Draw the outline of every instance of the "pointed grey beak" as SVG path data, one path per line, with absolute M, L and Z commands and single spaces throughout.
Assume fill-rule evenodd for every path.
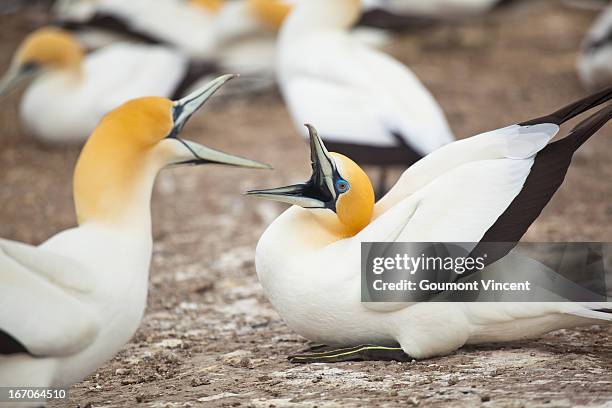
M 226 83 L 230 80 L 239 76 L 231 74 L 222 76 L 214 80 L 201 89 L 175 102 L 173 109 L 173 114 L 174 126 L 168 138 L 175 139 L 185 147 L 187 156 L 172 165 L 174 166 L 187 165 L 220 164 L 238 167 L 261 169 L 272 169 L 270 165 L 263 163 L 232 155 L 215 150 L 194 142 L 184 140 L 178 137 L 178 136 L 190 118 Z
M 233 79 L 239 76 L 235 74 L 228 74 L 217 78 L 205 86 L 201 89 L 197 90 L 183 98 L 177 101 L 175 101 L 173 111 L 174 127 L 169 137 L 176 137 L 182 130 L 192 115 L 202 107 L 224 84 Z
M 305 183 L 278 188 L 262 190 L 255 190 L 249 191 L 245 194 L 250 196 L 289 204 L 311 209 L 323 208 L 335 211 L 335 206 L 338 193 L 334 186 L 334 180 L 339 177 L 335 163 L 318 134 L 315 128 L 310 125 L 306 125 L 309 131 L 310 135 L 311 158 L 313 173 L 309 181 Z
M 17 87 L 21 83 L 35 76 L 42 71 L 38 66 L 31 64 L 25 64 L 27 65 L 16 66 L 12 66 L 7 72 L 0 80 L 0 97 L 7 95 Z
M 279 188 L 259 190 L 250 190 L 244 194 L 258 198 L 295 205 L 305 208 L 314 209 L 322 209 L 327 208 L 326 203 L 319 199 L 315 198 L 316 194 L 309 183 L 303 183 Z

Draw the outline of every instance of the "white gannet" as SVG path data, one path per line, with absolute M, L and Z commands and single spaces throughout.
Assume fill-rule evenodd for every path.
M 69 0 L 56 9 L 59 21 L 63 25 L 78 32 L 95 29 L 118 34 L 151 43 L 167 44 L 177 48 L 194 59 L 215 62 L 224 68 L 232 65 L 232 57 L 236 57 L 240 49 L 252 52 L 249 47 L 266 40 L 266 52 L 269 48 L 276 30 L 289 10 L 291 0 L 242 0 L 238 1 L 216 0 L 132 0 L 128 2 L 121 0 Z M 256 59 L 251 63 L 259 63 Z M 256 54 L 259 59 L 263 56 Z
M 584 86 L 592 90 L 603 88 L 612 85 L 612 6 L 609 6 L 598 18 L 583 42 L 578 64 L 578 70 L 579 76 Z
M 396 165 L 407 167 L 425 155 L 455 140 L 442 110 L 430 93 L 409 69 L 388 55 L 364 45 L 349 34 L 349 30 L 358 19 L 361 9 L 361 0 L 305 0 L 297 3 L 280 31 L 277 71 L 281 90 L 295 124 L 302 131 L 302 123 L 313 122 L 330 149 L 349 156 L 361 165 L 391 166 Z M 379 188 L 384 193 L 384 173 Z
M 169 97 L 181 97 L 199 78 L 189 67 L 187 59 L 175 50 L 160 46 L 121 43 L 108 46 L 86 55 L 80 43 L 69 32 L 53 27 L 44 27 L 26 37 L 16 52 L 8 71 L 0 81 L 0 95 L 9 91 L 23 80 L 33 78 L 21 101 L 21 118 L 28 128 L 36 137 L 45 142 L 75 142 L 84 140 L 92 131 L 102 116 L 126 101 L 142 96 L 155 95 Z
M 215 163 L 248 168 L 270 168 L 263 164 L 234 156 L 179 138 L 179 134 L 191 116 L 232 76 L 228 75 L 219 78 L 204 88 L 176 102 L 160 97 L 147 97 L 129 101 L 105 116 L 84 147 L 74 172 L 74 198 L 79 226 L 59 233 L 38 247 L 0 239 L 0 384 L 4 386 L 31 387 L 68 386 L 84 378 L 113 356 L 131 337 L 138 327 L 146 305 L 149 269 L 152 247 L 150 205 L 151 193 L 156 175 L 163 167 Z
M 275 83 L 276 34 L 281 23 L 290 10 L 292 0 L 246 0 L 234 1 L 212 0 L 132 0 L 128 2 L 121 0 L 63 0 L 56 9 L 58 24 L 76 34 L 90 48 L 96 48 L 123 39 L 174 47 L 190 58 L 190 77 L 213 77 L 219 72 L 238 72 L 243 76 L 238 92 L 255 91 L 269 87 Z
M 332 345 L 353 346 L 363 344 L 398 345 L 402 348 L 366 346 L 295 357 L 294 362 L 331 361 L 370 358 L 423 358 L 450 353 L 466 344 L 506 341 L 535 337 L 557 329 L 612 321 L 612 303 L 586 304 L 566 303 L 361 303 L 361 242 L 518 242 L 561 185 L 575 152 L 612 117 L 612 104 L 580 123 L 565 139 L 549 144 L 563 123 L 596 106 L 612 99 L 611 88 L 547 116 L 452 143 L 437 150 L 406 170 L 394 188 L 376 205 L 372 186 L 365 172 L 347 156 L 328 152 L 314 128 L 310 127 L 313 175 L 307 183 L 277 189 L 252 191 L 246 194 L 294 205 L 269 226 L 258 243 L 256 254 L 257 274 L 268 298 L 290 328 L 311 341 Z
M 88 46 L 92 48 L 115 40 L 117 36 L 124 39 L 130 38 L 151 43 L 172 45 L 187 55 L 200 59 L 211 59 L 214 55 L 216 40 L 214 33 L 214 21 L 224 2 L 220 0 L 194 0 L 190 1 L 178 0 L 62 0 L 54 10 L 59 22 L 66 28 L 77 32 Z M 105 36 L 111 36 L 105 40 L 99 40 Z

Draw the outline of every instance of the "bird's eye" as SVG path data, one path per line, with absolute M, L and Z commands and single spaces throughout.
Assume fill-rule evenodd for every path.
M 336 186 L 337 190 L 341 193 L 344 193 L 348 191 L 350 188 L 348 181 L 344 180 L 339 180 L 336 182 Z

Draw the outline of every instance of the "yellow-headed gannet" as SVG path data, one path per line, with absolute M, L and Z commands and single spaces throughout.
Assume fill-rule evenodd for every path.
M 157 173 L 164 167 L 215 163 L 248 168 L 270 168 L 263 164 L 223 153 L 180 138 L 179 134 L 191 116 L 232 76 L 228 75 L 217 79 L 204 88 L 176 102 L 160 97 L 147 97 L 129 101 L 105 116 L 84 147 L 74 172 L 74 197 L 79 226 L 59 233 L 38 247 L 0 239 L 0 385 L 15 387 L 30 387 L 67 386 L 83 379 L 115 354 L 131 337 L 138 327 L 146 305 L 149 269 L 152 247 L 150 203 L 152 189 Z
M 53 27 L 44 27 L 30 34 L 20 45 L 6 74 L 0 81 L 0 95 L 8 92 L 23 80 L 33 78 L 21 101 L 21 118 L 31 132 L 42 141 L 51 143 L 83 141 L 91 133 L 102 116 L 128 100 L 143 96 L 154 95 L 177 98 L 183 95 L 199 78 L 189 67 L 187 59 L 177 51 L 161 46 L 121 43 L 108 46 L 86 55 L 82 46 L 69 32 Z
M 302 131 L 302 123 L 313 122 L 330 149 L 349 156 L 361 165 L 398 166 L 407 167 L 438 148 L 455 140 L 442 110 L 431 94 L 408 68 L 391 57 L 356 40 L 348 33 L 361 13 L 361 0 L 306 0 L 298 2 L 281 29 L 277 65 L 277 70 L 281 90 L 295 124 Z M 386 184 L 381 181 L 380 190 L 384 192 Z
M 293 362 L 321 362 L 371 358 L 390 359 L 423 358 L 450 353 L 466 344 L 505 341 L 534 337 L 557 329 L 612 321 L 612 303 L 586 304 L 570 303 L 361 303 L 361 243 L 366 242 L 518 242 L 561 185 L 575 152 L 612 117 L 612 105 L 607 106 L 581 123 L 565 138 L 549 144 L 563 123 L 596 106 L 612 99 L 612 87 L 547 116 L 458 141 L 438 149 L 408 169 L 389 193 L 376 205 L 370 180 L 361 168 L 346 156 L 328 152 L 314 128 L 310 127 L 313 175 L 308 182 L 283 188 L 251 191 L 250 195 L 294 205 L 269 226 L 258 243 L 256 255 L 257 274 L 268 298 L 290 327 L 309 340 L 330 345 L 352 346 L 366 344 L 383 346 L 363 346 L 293 357 Z M 401 347 L 384 347 L 394 343 Z

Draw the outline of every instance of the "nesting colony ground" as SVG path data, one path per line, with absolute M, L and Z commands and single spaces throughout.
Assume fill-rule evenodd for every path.
M 284 357 L 305 347 L 307 342 L 290 331 L 265 299 L 256 278 L 253 261 L 257 238 L 284 207 L 240 196 L 246 189 L 280 185 L 303 180 L 308 174 L 308 147 L 299 139 L 277 92 L 246 98 L 218 99 L 188 125 L 185 137 L 274 164 L 276 172 L 262 172 L 206 167 L 166 171 L 160 176 L 153 199 L 155 245 L 147 313 L 137 334 L 121 353 L 85 381 L 71 388 L 71 406 L 146 407 L 218 406 L 290 407 L 365 406 L 574 406 L 612 406 L 612 328 L 600 327 L 555 332 L 536 341 L 465 348 L 450 356 L 412 363 L 361 363 L 307 366 L 291 366 Z M 556 1 L 523 1 L 480 19 L 455 25 L 438 26 L 403 35 L 388 50 L 413 69 L 439 100 L 459 138 L 539 116 L 584 95 L 574 72 L 579 43 L 596 14 L 568 9 Z M 71 198 L 71 174 L 79 148 L 51 148 L 38 145 L 17 122 L 17 96 L 0 102 L 0 236 L 36 244 L 75 223 Z M 580 152 L 560 193 L 525 237 L 532 241 L 612 241 L 612 129 L 609 125 Z M 0 17 L 0 68 L 5 69 L 18 42 L 34 25 L 46 21 L 40 10 L 34 9 Z

